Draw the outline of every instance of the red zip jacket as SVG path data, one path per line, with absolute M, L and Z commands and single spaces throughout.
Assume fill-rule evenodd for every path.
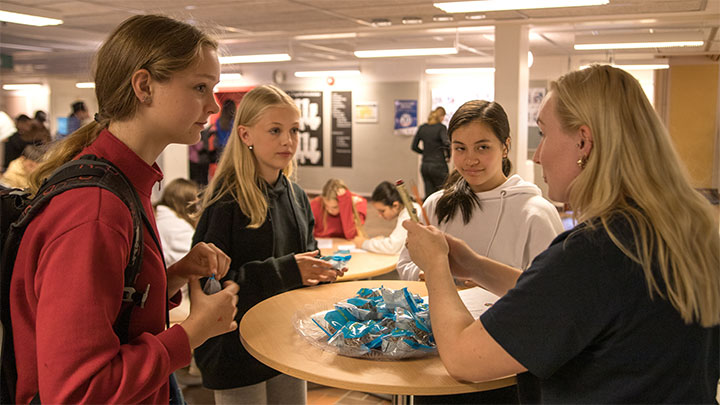
M 350 240 L 357 236 L 357 231 L 353 217 L 352 204 L 352 197 L 356 197 L 360 199 L 356 206 L 360 219 L 361 223 L 365 223 L 367 208 L 367 200 L 350 192 L 347 192 L 338 197 L 339 214 L 335 216 L 330 215 L 326 213 L 324 204 L 321 196 L 315 197 L 311 202 L 311 207 L 315 220 L 314 237 L 341 237 Z
M 128 261 L 133 228 L 131 215 L 121 200 L 109 191 L 92 187 L 71 190 L 56 196 L 28 227 L 20 245 L 11 283 L 10 304 L 18 372 L 17 403 L 29 403 L 39 390 L 42 403 L 169 403 L 168 377 L 175 370 L 189 363 L 191 354 L 188 338 L 183 328 L 177 325 L 165 331 L 165 312 L 167 304 L 167 281 L 162 258 L 148 231 L 144 228 L 144 256 L 136 287 L 141 292 L 150 284 L 149 295 L 143 308 L 133 308 L 129 332 L 129 344 L 121 345 L 112 327 L 121 307 L 124 269 Z M 95 142 L 83 151 L 112 161 L 132 182 L 153 225 L 155 221 L 150 197 L 153 184 L 163 178 L 157 165 L 150 166 L 106 129 Z

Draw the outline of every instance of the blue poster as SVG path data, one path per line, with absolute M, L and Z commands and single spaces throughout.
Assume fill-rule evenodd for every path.
M 394 135 L 414 135 L 417 129 L 417 100 L 395 100 L 395 112 Z

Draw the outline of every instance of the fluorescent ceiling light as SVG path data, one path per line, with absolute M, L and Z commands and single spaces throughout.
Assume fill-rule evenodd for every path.
M 76 88 L 80 88 L 89 89 L 95 88 L 95 83 L 93 82 L 78 82 L 75 84 Z
M 433 17 L 433 21 L 438 22 L 450 22 L 454 20 L 454 17 L 451 15 L 434 15 Z
M 339 33 L 323 34 L 303 35 L 299 35 L 294 37 L 294 39 L 299 40 L 315 40 L 336 39 L 356 38 L 358 33 L 352 32 L 348 33 Z
M 324 77 L 331 76 L 335 77 L 346 76 L 354 76 L 362 74 L 359 70 L 328 70 L 326 71 L 296 71 L 294 74 L 295 77 Z
M 26 14 L 0 10 L 0 21 L 8 22 L 12 23 L 36 26 L 58 25 L 63 23 L 63 20 L 52 18 L 43 17 L 34 15 Z
M 604 43 L 582 44 L 574 44 L 574 50 L 593 50 L 616 49 L 633 49 L 656 48 L 681 47 L 691 47 L 702 46 L 705 42 L 701 40 L 695 41 L 676 41 L 654 42 L 615 43 Z
M 9 43 L 0 43 L 0 48 L 4 48 L 21 50 L 30 51 L 47 52 L 51 52 L 52 48 L 34 46 L 17 44 Z
M 433 3 L 434 6 L 448 13 L 483 12 L 511 10 L 571 7 L 604 5 L 608 4 L 610 0 L 507 0 L 485 0 L 483 1 L 464 1 L 441 3 Z
M 450 47 L 444 48 L 425 48 L 403 49 L 372 50 L 358 51 L 353 52 L 357 58 L 368 58 L 391 57 L 417 56 L 438 55 L 442 55 L 457 54 L 458 52 L 456 48 Z
M 539 34 L 533 32 L 529 32 L 529 40 L 536 41 L 543 40 L 543 36 L 542 38 Z M 487 39 L 494 42 L 495 38 L 495 34 L 483 34 L 482 36 L 486 39 Z
M 462 74 L 470 74 L 487 73 L 491 73 L 495 71 L 495 67 L 482 67 L 478 68 L 427 68 L 424 73 L 432 75 L 446 74 L 450 75 L 451 74 L 455 75 Z
M 610 66 L 626 70 L 653 70 L 668 69 L 670 65 L 666 62 L 659 63 L 635 64 L 614 64 Z M 579 67 L 581 71 L 582 70 L 590 67 L 592 65 L 583 65 Z
M 242 78 L 242 77 L 241 73 L 222 73 L 224 74 L 220 74 L 220 81 L 227 81 L 238 80 Z
M 272 62 L 287 61 L 291 60 L 290 54 L 285 53 L 278 54 L 266 54 L 248 55 L 226 56 L 219 58 L 221 64 L 255 63 Z
M 3 90 L 38 90 L 44 87 L 40 84 L 6 84 L 2 86 Z

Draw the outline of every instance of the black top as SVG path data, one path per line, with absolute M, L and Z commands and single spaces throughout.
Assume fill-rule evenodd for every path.
M 14 160 L 20 157 L 22 153 L 26 146 L 33 144 L 34 143 L 23 140 L 21 135 L 18 131 L 8 138 L 5 144 L 3 167 L 3 169 L 7 169 L 10 163 Z
M 560 234 L 546 251 L 537 256 L 530 268 L 521 275 L 516 286 L 479 318 L 490 335 L 513 357 L 541 379 L 542 401 L 548 403 L 714 403 L 719 373 L 719 327 L 704 328 L 696 324 L 686 325 L 670 303 L 656 294 L 651 300 L 642 268 L 624 255 L 612 242 L 604 228 L 590 229 L 581 225 L 573 230 Z M 612 226 L 624 241 L 632 239 L 627 222 L 618 219 Z
M 449 157 L 449 148 L 450 142 L 447 133 L 447 129 L 444 124 L 440 123 L 434 124 L 424 124 L 420 126 L 414 138 L 411 146 L 412 150 L 423 155 L 422 162 L 427 163 L 433 162 L 436 163 L 445 163 L 447 157 Z M 419 149 L 419 143 L 422 139 L 423 145 L 423 149 Z
M 314 219 L 307 196 L 301 188 L 281 174 L 277 182 L 268 192 L 269 210 L 267 220 L 257 229 L 248 229 L 249 217 L 242 213 L 236 201 L 228 194 L 205 210 L 201 217 L 193 239 L 193 245 L 201 241 L 214 243 L 232 259 L 227 276 L 223 280 L 234 280 L 240 287 L 236 319 L 239 324 L 242 317 L 251 307 L 265 299 L 285 291 L 301 287 L 303 282 L 293 254 L 316 250 L 317 244 L 313 236 Z M 203 385 L 210 389 L 230 389 L 259 383 L 280 374 L 256 360 L 245 350 L 240 341 L 238 330 L 227 333 L 210 339 L 195 350 L 194 355 L 203 377 Z

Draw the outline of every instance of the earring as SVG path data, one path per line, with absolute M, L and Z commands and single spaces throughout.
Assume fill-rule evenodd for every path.
M 585 156 L 583 156 L 576 162 L 578 166 L 582 169 L 584 169 L 587 163 L 587 157 Z
M 248 147 L 250 151 L 251 150 L 252 152 L 253 148 L 253 145 L 249 145 Z

